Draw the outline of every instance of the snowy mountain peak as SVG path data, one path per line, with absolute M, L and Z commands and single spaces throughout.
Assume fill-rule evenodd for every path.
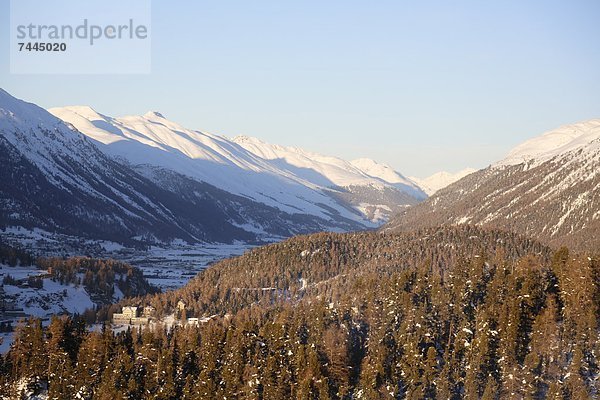
M 148 119 L 166 119 L 163 114 L 157 111 L 148 111 L 148 112 L 144 114 L 144 117 Z
M 62 125 L 62 121 L 49 115 L 45 110 L 32 103 L 29 103 L 14 97 L 4 90 L 0 88 L 0 128 L 13 130 L 17 128 L 22 128 L 43 127 L 49 129 L 53 129 L 58 125 Z
M 476 169 L 470 168 L 466 168 L 462 170 L 455 173 L 451 173 L 444 171 L 438 172 L 428 177 L 423 179 L 412 177 L 410 178 L 418 184 L 428 195 L 432 195 L 439 190 L 451 184 L 476 171 Z
M 513 149 L 509 153 L 505 158 L 493 166 L 499 166 L 516 165 L 524 163 L 530 163 L 533 165 L 538 165 L 555 157 L 578 150 L 588 148 L 594 143 L 596 148 L 600 142 L 600 118 L 563 126 L 526 141 Z
M 96 111 L 96 110 L 89 106 L 83 105 L 77 105 L 73 106 L 68 106 L 63 108 L 86 118 L 100 119 L 103 119 L 104 117 Z
M 20 100 L 14 97 L 6 91 L 4 89 L 0 88 L 0 107 L 8 107 L 10 103 L 14 104 L 15 103 L 22 100 Z
M 7 92 L 4 89 L 0 88 L 0 108 L 8 107 L 9 103 L 14 102 L 12 101 L 17 100 Z
M 112 128 L 112 118 L 99 113 L 89 106 L 65 106 L 67 107 L 53 108 L 49 109 L 48 112 L 68 124 L 80 131 L 85 131 L 88 136 L 97 141 L 104 144 L 109 144 L 126 139 L 120 130 Z

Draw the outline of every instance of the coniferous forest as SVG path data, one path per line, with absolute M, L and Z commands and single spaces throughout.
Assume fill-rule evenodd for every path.
M 186 303 L 186 316 L 211 317 L 197 327 L 161 326 L 113 333 L 108 324 L 89 332 L 80 318 L 54 318 L 46 329 L 35 319 L 20 325 L 12 349 L 0 359 L 0 394 L 6 398 L 18 398 L 22 393 L 48 390 L 48 398 L 57 399 L 481 399 L 594 399 L 600 395 L 600 264 L 594 254 L 576 254 L 565 248 L 551 249 L 535 241 L 510 233 L 463 226 L 420 230 L 412 233 L 380 233 L 320 234 L 297 237 L 284 242 L 252 250 L 245 255 L 216 264 L 176 291 L 130 299 L 126 302 L 154 306 L 159 317 L 173 314 L 180 300 Z

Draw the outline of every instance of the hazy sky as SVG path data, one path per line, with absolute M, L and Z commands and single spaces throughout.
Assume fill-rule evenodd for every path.
M 406 175 L 425 176 L 440 170 L 456 171 L 465 167 L 483 167 L 503 156 L 513 146 L 526 139 L 563 124 L 600 117 L 600 1 L 376 1 L 327 0 L 279 1 L 152 1 L 152 73 L 148 75 L 10 75 L 8 56 L 8 1 L 0 0 L 0 73 L 0 86 L 14 95 L 45 107 L 86 104 L 102 113 L 115 116 L 156 110 L 187 127 L 231 136 L 246 134 L 279 144 L 297 146 L 348 159 L 367 157 L 388 163 Z

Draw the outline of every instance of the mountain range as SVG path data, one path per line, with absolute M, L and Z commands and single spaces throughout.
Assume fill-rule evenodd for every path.
M 294 235 L 322 231 L 352 231 L 376 228 L 389 221 L 382 229 L 406 231 L 433 226 L 471 224 L 517 232 L 540 240 L 553 246 L 567 245 L 574 249 L 589 250 L 597 247 L 600 224 L 600 120 L 591 120 L 564 126 L 527 141 L 513 149 L 506 157 L 479 171 L 466 169 L 455 174 L 442 172 L 425 179 L 407 178 L 390 167 L 365 158 L 351 161 L 319 154 L 295 147 L 280 146 L 247 136 L 228 137 L 189 129 L 167 119 L 160 112 L 149 112 L 141 116 L 110 117 L 83 105 L 45 110 L 0 91 L 0 142 L 2 163 L 0 201 L 0 226 L 20 226 L 90 238 L 126 242 L 169 242 L 178 239 L 191 243 L 205 241 L 228 243 L 235 241 L 250 243 L 276 240 Z
M 108 117 L 84 106 L 57 108 L 47 111 L 33 104 L 22 101 L 0 90 L 0 142 L 3 165 L 2 175 L 0 225 L 42 229 L 92 238 L 119 241 L 168 242 L 172 240 L 230 242 L 235 241 L 252 242 L 276 239 L 309 232 L 362 230 L 377 227 L 386 221 L 391 214 L 425 199 L 427 195 L 413 182 L 387 166 L 365 159 L 351 162 L 310 152 L 297 148 L 272 145 L 250 137 L 228 138 L 213 134 L 187 129 L 156 112 L 118 118 Z

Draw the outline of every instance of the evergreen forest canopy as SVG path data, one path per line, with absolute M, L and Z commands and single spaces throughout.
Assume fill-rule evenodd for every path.
M 25 387 L 32 393 L 47 390 L 50 398 L 119 399 L 213 399 L 234 398 L 265 399 L 595 399 L 599 394 L 600 264 L 595 256 L 570 253 L 565 247 L 555 251 L 535 241 L 510 233 L 463 226 L 429 229 L 404 234 L 361 233 L 302 236 L 254 250 L 211 267 L 180 290 L 127 300 L 154 306 L 159 317 L 173 313 L 179 300 L 186 302 L 189 316 L 216 316 L 200 326 L 130 330 L 115 335 L 108 329 L 88 333 L 79 319 L 55 318 L 46 330 L 34 319 L 19 327 L 13 348 L 0 360 L 2 396 L 18 396 Z

